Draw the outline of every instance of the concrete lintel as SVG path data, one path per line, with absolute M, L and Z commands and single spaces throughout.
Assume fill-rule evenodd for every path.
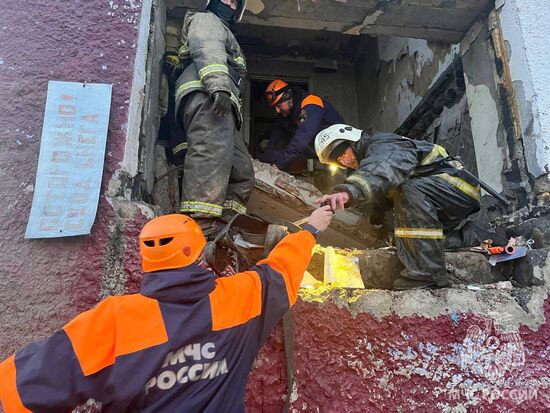
M 433 41 L 455 43 L 460 41 L 463 37 L 463 32 L 435 28 L 413 27 L 408 27 L 376 24 L 376 25 L 368 26 L 361 30 L 361 34 L 366 34 L 379 36 L 380 35 L 390 35 L 402 37 L 408 37 L 420 39 L 424 39 Z

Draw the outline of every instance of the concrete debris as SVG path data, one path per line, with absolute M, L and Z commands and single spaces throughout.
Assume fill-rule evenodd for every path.
M 323 195 L 315 186 L 297 179 L 273 166 L 253 160 L 256 178 L 255 190 L 248 204 L 248 212 L 274 223 L 280 223 L 280 219 L 294 222 L 308 215 L 316 208 L 313 201 Z M 338 212 L 328 230 L 321 234 L 318 241 L 323 245 L 330 245 L 338 247 L 357 248 L 379 247 L 383 246 L 383 241 L 378 237 L 378 233 L 364 218 L 362 214 L 352 209 Z
M 335 256 L 353 260 L 357 263 L 365 288 L 370 289 L 391 289 L 393 282 L 399 275 L 404 267 L 400 262 L 394 247 L 365 250 L 333 249 L 332 247 L 324 248 L 320 246 L 316 246 L 308 271 L 318 281 L 326 280 L 327 275 L 324 262 L 327 250 L 333 250 Z M 475 252 L 446 252 L 447 270 L 450 278 L 454 285 L 491 284 L 510 280 L 514 271 L 513 263 L 504 263 L 496 267 L 490 265 L 486 256 L 476 253 Z M 515 272 L 523 271 L 532 275 L 524 277 L 522 284 L 529 285 L 538 285 L 536 281 L 529 284 L 530 280 L 535 279 L 534 272 L 540 277 L 540 270 L 527 271 L 524 268 Z M 537 263 L 541 264 L 542 258 L 537 255 Z M 337 278 L 337 274 L 333 272 L 332 277 Z

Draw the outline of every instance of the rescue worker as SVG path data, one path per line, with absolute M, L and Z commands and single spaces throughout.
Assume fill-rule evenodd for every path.
M 462 167 L 458 162 L 453 166 L 446 166 L 439 162 L 449 156 L 443 147 L 424 141 L 413 140 L 391 133 L 377 132 L 369 133 L 344 124 L 330 126 L 318 134 L 315 141 L 315 148 L 321 162 L 352 170 L 343 184 L 336 185 L 330 195 L 324 195 L 315 202 L 322 204 L 329 203 L 334 211 L 354 206 L 362 206 L 368 213 L 375 213 L 394 204 L 394 234 L 399 258 L 405 268 L 394 282 L 394 289 L 409 289 L 436 286 L 443 287 L 451 285 L 446 270 L 444 251 L 444 238 L 448 233 L 454 237 L 466 236 L 456 229 L 463 220 L 480 208 L 480 185 L 462 171 Z M 473 241 L 464 239 L 468 244 Z
M 343 118 L 329 102 L 315 95 L 307 93 L 299 87 L 292 87 L 282 80 L 276 79 L 268 85 L 264 94 L 265 103 L 276 111 L 278 118 L 261 161 L 272 164 L 283 170 L 287 170 L 293 160 L 300 159 L 316 158 L 313 145 L 316 134 L 330 125 L 344 123 Z
M 140 293 L 106 298 L 94 308 L 79 315 L 48 339 L 32 343 L 0 364 L 0 400 L 6 413 L 41 412 L 67 412 L 91 398 L 101 403 L 103 412 L 214 412 L 244 412 L 245 389 L 249 373 L 257 353 L 285 312 L 296 302 L 298 289 L 311 257 L 316 234 L 326 229 L 333 217 L 329 207 L 314 210 L 303 230 L 287 236 L 275 246 L 267 258 L 259 262 L 248 271 L 220 279 L 205 265 L 202 255 L 206 240 L 199 226 L 190 218 L 181 214 L 166 215 L 154 219 L 145 225 L 139 237 L 142 267 L 145 272 Z
M 205 11 L 189 10 L 185 15 L 181 32 L 181 46 L 178 52 L 181 62 L 187 62 L 182 74 L 177 80 L 175 98 L 176 112 L 186 134 L 187 144 L 182 185 L 182 198 L 180 212 L 191 215 L 200 225 L 208 238 L 212 238 L 221 225 L 217 219 L 223 216 L 226 222 L 234 213 L 246 213 L 246 206 L 254 184 L 254 172 L 251 159 L 244 142 L 241 131 L 242 119 L 240 86 L 246 74 L 246 65 L 243 53 L 232 31 L 233 25 L 240 21 L 246 5 L 246 0 L 209 0 Z

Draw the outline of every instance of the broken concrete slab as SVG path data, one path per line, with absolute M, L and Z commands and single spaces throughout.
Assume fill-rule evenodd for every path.
M 514 268 L 514 262 L 509 262 L 500 264 L 494 267 L 490 265 L 486 256 L 478 253 L 461 251 L 459 252 L 446 252 L 447 270 L 453 284 L 490 284 L 510 280 Z M 391 289 L 394 281 L 404 268 L 397 255 L 395 247 L 387 247 L 378 249 L 362 250 L 336 249 L 336 254 L 343 255 L 350 255 L 357 258 L 360 271 L 366 289 Z M 324 247 L 317 246 L 314 251 L 308 272 L 319 281 L 323 280 Z M 528 269 L 531 262 L 525 262 L 523 272 L 529 274 L 534 271 Z M 539 274 L 541 270 L 534 269 L 535 273 Z M 542 259 L 538 261 L 542 266 Z M 537 284 L 524 284 L 528 286 Z
M 362 251 L 359 260 L 359 264 L 363 280 L 366 288 L 391 289 L 394 281 L 399 275 L 404 268 L 397 256 L 396 249 L 391 247 L 378 249 Z
M 249 212 L 271 222 L 280 223 L 280 219 L 293 222 L 303 218 L 311 213 L 316 207 L 314 201 L 323 195 L 315 186 L 295 178 L 287 173 L 267 164 L 253 160 L 256 178 L 255 189 L 247 206 Z M 346 248 L 358 248 L 379 247 L 383 246 L 383 241 L 378 237 L 378 233 L 358 211 L 350 210 L 340 211 L 336 214 L 328 230 L 319 236 L 318 241 L 321 245 L 329 245 Z
M 544 283 L 544 277 L 545 273 L 550 273 L 550 248 L 546 248 L 544 249 L 530 250 L 524 258 L 520 260 L 518 260 L 513 269 L 512 277 L 519 285 L 523 287 L 541 285 Z
M 461 251 L 463 252 L 450 252 L 446 253 L 447 270 L 454 284 L 489 284 L 509 280 L 513 267 L 512 262 L 501 263 L 493 267 L 489 262 L 487 257 L 481 253 Z
M 527 239 L 531 238 L 534 240 L 533 249 L 546 248 L 550 248 L 550 215 L 544 215 L 544 216 L 526 220 L 517 225 L 511 226 L 506 229 L 506 233 L 507 237 L 516 237 L 520 235 Z

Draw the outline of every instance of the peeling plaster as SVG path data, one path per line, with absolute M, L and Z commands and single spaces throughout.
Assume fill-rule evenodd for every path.
M 475 291 L 467 289 L 453 288 L 430 290 L 395 291 L 385 290 L 356 290 L 350 295 L 344 290 L 322 285 L 314 289 L 301 289 L 299 293 L 301 300 L 314 303 L 321 303 L 331 301 L 341 308 L 348 309 L 353 317 L 366 313 L 380 320 L 393 315 L 403 318 L 416 316 L 434 320 L 441 316 L 449 316 L 457 322 L 461 319 L 460 314 L 475 313 L 480 316 L 493 320 L 495 326 L 503 332 L 514 332 L 524 325 L 536 332 L 546 321 L 544 314 L 544 302 L 547 298 L 550 290 L 550 252 L 548 252 L 543 265 L 534 268 L 534 272 L 544 280 L 544 286 L 524 288 L 531 293 L 526 312 L 508 291 L 490 289 Z
M 443 46 L 423 39 L 402 38 L 393 36 L 381 36 L 377 39 L 379 60 L 383 63 L 380 70 L 376 70 L 375 75 L 380 83 L 380 101 L 376 103 L 376 108 L 371 115 L 369 121 L 379 117 L 379 112 L 384 112 L 383 118 L 378 125 L 368 125 L 381 129 L 394 130 L 402 124 L 421 101 L 435 83 L 450 65 L 459 51 L 458 45 Z
M 519 2 L 515 0 L 502 1 L 503 5 L 499 15 L 503 34 L 508 47 L 510 69 L 517 102 L 520 113 L 523 138 L 528 170 L 533 176 L 538 177 L 545 173 L 550 173 L 550 95 L 548 91 L 548 85 L 550 81 L 550 70 L 547 60 L 547 53 L 541 52 L 547 48 L 547 42 L 550 35 L 550 27 L 539 22 L 550 20 L 550 10 L 545 1 L 537 0 L 526 2 Z
M 469 82 L 468 77 L 465 72 L 466 93 L 468 100 L 469 111 L 471 118 L 471 125 L 474 142 L 479 177 L 498 192 L 502 192 L 503 188 L 502 178 L 503 162 L 504 155 L 498 145 L 497 137 L 498 127 L 500 123 L 496 104 L 488 87 L 482 84 L 478 85 L 474 85 Z

